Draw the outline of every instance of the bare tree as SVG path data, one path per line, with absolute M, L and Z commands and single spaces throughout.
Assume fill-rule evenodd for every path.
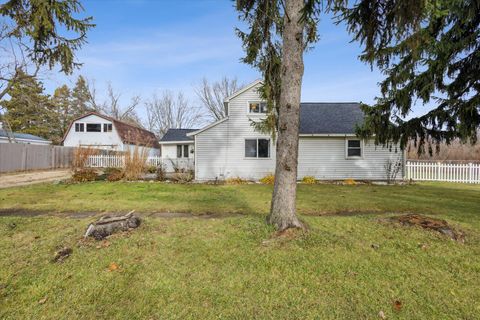
M 191 128 L 202 123 L 203 116 L 200 109 L 190 105 L 188 101 L 181 92 L 175 95 L 172 91 L 167 90 L 162 92 L 160 96 L 154 93 L 150 100 L 145 102 L 146 111 L 147 113 L 148 129 L 157 134 L 160 138 L 170 128 Z
M 230 96 L 240 88 L 236 77 L 231 79 L 224 77 L 219 81 L 211 83 L 205 78 L 203 78 L 201 84 L 194 90 L 199 99 L 202 105 L 209 113 L 209 117 L 215 121 L 223 118 L 227 116 L 228 112 L 227 107 L 224 103 L 225 99 Z
M 98 112 L 103 113 L 115 119 L 136 125 L 142 126 L 141 121 L 136 111 L 141 101 L 141 97 L 138 95 L 132 96 L 129 103 L 123 107 L 121 104 L 121 94 L 115 91 L 110 81 L 107 86 L 107 97 L 103 102 L 99 102 L 97 96 L 97 91 L 94 80 L 88 80 L 88 98 L 92 109 Z

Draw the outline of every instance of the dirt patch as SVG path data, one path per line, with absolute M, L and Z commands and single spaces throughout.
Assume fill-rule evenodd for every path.
M 0 184 L 0 188 L 6 188 L 20 186 L 28 185 L 47 182 L 53 182 L 67 179 L 71 177 L 71 173 L 69 169 L 62 169 L 60 170 L 43 170 L 27 172 L 11 173 L 7 173 L 1 174 Z
M 0 209 L 0 217 L 5 216 L 30 217 L 43 216 L 49 216 L 64 217 L 76 219 L 91 218 L 100 215 L 105 215 L 110 213 L 90 211 L 80 212 L 55 212 L 44 210 L 32 210 L 26 209 L 13 208 L 9 209 Z M 220 219 L 234 217 L 240 217 L 245 215 L 234 213 L 217 213 L 199 214 L 171 212 L 156 212 L 154 213 L 137 213 L 137 215 L 145 217 L 162 218 L 182 218 L 205 219 Z M 114 215 L 119 213 L 113 213 Z
M 447 236 L 452 239 L 457 241 L 464 242 L 464 233 L 460 231 L 455 229 L 449 225 L 447 221 L 441 219 L 437 219 L 422 215 L 416 214 L 409 214 L 390 218 L 390 221 L 399 223 L 403 225 L 412 226 L 417 226 L 421 227 L 425 229 L 433 230 Z

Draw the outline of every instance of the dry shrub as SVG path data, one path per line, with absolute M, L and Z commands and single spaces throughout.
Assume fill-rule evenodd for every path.
M 131 148 L 126 152 L 125 157 L 124 166 L 123 170 L 124 178 L 131 181 L 140 179 L 145 172 L 146 174 L 147 167 L 146 160 L 147 162 L 148 152 L 147 148 L 141 148 L 136 144 L 132 152 Z
M 188 183 L 194 180 L 194 174 L 193 170 L 189 169 L 181 172 L 176 172 L 172 174 L 171 179 L 173 181 L 177 183 Z
M 225 179 L 225 183 L 231 185 L 236 185 L 247 184 L 250 182 L 247 180 L 243 179 L 239 177 L 235 177 L 233 178 L 229 178 Z
M 315 177 L 311 176 L 304 176 L 302 180 L 302 183 L 307 184 L 315 184 L 316 182 L 316 181 Z
M 258 181 L 263 184 L 273 185 L 275 180 L 275 176 L 272 174 L 267 174 L 267 175 L 263 177 Z
M 109 170 L 105 170 L 106 178 L 106 180 L 112 182 L 121 180 L 124 178 L 124 174 L 121 169 L 115 168 L 106 168 Z
M 99 150 L 91 147 L 79 147 L 74 150 L 73 154 L 72 169 L 74 172 L 85 168 L 87 163 L 88 158 L 93 155 L 99 154 Z
M 157 180 L 159 181 L 163 181 L 166 180 L 166 171 L 165 166 L 164 164 L 160 164 L 156 169 Z
M 147 173 L 151 173 L 152 174 L 157 173 L 157 167 L 155 166 L 149 165 L 151 166 L 147 166 L 146 171 Z
M 354 179 L 348 178 L 350 179 L 345 179 L 344 182 L 345 185 L 356 185 L 357 183 Z
M 85 182 L 94 181 L 97 179 L 98 175 L 95 169 L 91 168 L 84 168 L 80 169 L 76 169 L 73 173 L 72 176 L 72 180 L 75 182 Z

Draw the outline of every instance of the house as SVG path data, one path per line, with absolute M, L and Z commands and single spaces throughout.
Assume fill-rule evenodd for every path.
M 171 128 L 166 132 L 160 140 L 159 143 L 161 147 L 161 157 L 167 159 L 194 159 L 194 139 L 186 134 L 199 130 L 197 129 L 175 129 Z
M 373 141 L 358 138 L 355 133 L 356 125 L 362 123 L 364 115 L 358 103 L 302 103 L 300 110 L 299 148 L 298 167 L 298 179 L 309 176 L 324 180 L 354 179 L 367 180 L 386 180 L 385 164 L 390 163 L 400 163 L 402 169 L 399 174 L 403 176 L 405 154 L 398 146 L 390 149 L 375 145 Z M 275 173 L 275 143 L 269 135 L 256 132 L 250 122 L 260 120 L 265 116 L 266 104 L 262 101 L 258 92 L 261 81 L 257 80 L 224 100 L 228 107 L 228 116 L 199 130 L 186 134 L 194 139 L 195 150 L 194 154 L 196 179 L 201 180 L 223 179 L 233 177 L 256 180 L 270 173 Z
M 144 152 L 150 156 L 157 156 L 160 152 L 160 147 L 157 139 L 154 133 L 144 129 L 115 119 L 96 112 L 91 112 L 73 120 L 70 124 L 63 139 L 63 145 L 71 147 L 90 147 L 112 151 L 133 151 L 138 145 L 140 152 Z
M 12 142 L 15 143 L 31 144 L 36 145 L 51 145 L 52 143 L 53 142 L 34 135 L 24 133 L 12 132 L 10 137 L 14 136 Z M 6 130 L 5 130 L 0 127 L 0 143 L 9 143 L 11 142 L 8 135 Z

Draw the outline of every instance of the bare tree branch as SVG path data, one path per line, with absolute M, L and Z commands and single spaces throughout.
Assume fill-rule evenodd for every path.
M 145 102 L 147 117 L 147 123 L 149 130 L 155 133 L 160 137 L 170 128 L 191 128 L 200 125 L 203 119 L 203 115 L 200 109 L 191 106 L 181 91 L 176 95 L 170 91 L 163 91 L 160 96 L 154 93 L 150 100 Z
M 224 76 L 220 81 L 218 81 L 211 83 L 204 77 L 199 87 L 195 88 L 195 92 L 200 101 L 202 105 L 208 112 L 209 117 L 214 121 L 219 120 L 227 116 L 228 112 L 226 105 L 224 104 L 224 100 L 238 90 L 240 86 L 238 85 L 237 78 L 230 79 Z

